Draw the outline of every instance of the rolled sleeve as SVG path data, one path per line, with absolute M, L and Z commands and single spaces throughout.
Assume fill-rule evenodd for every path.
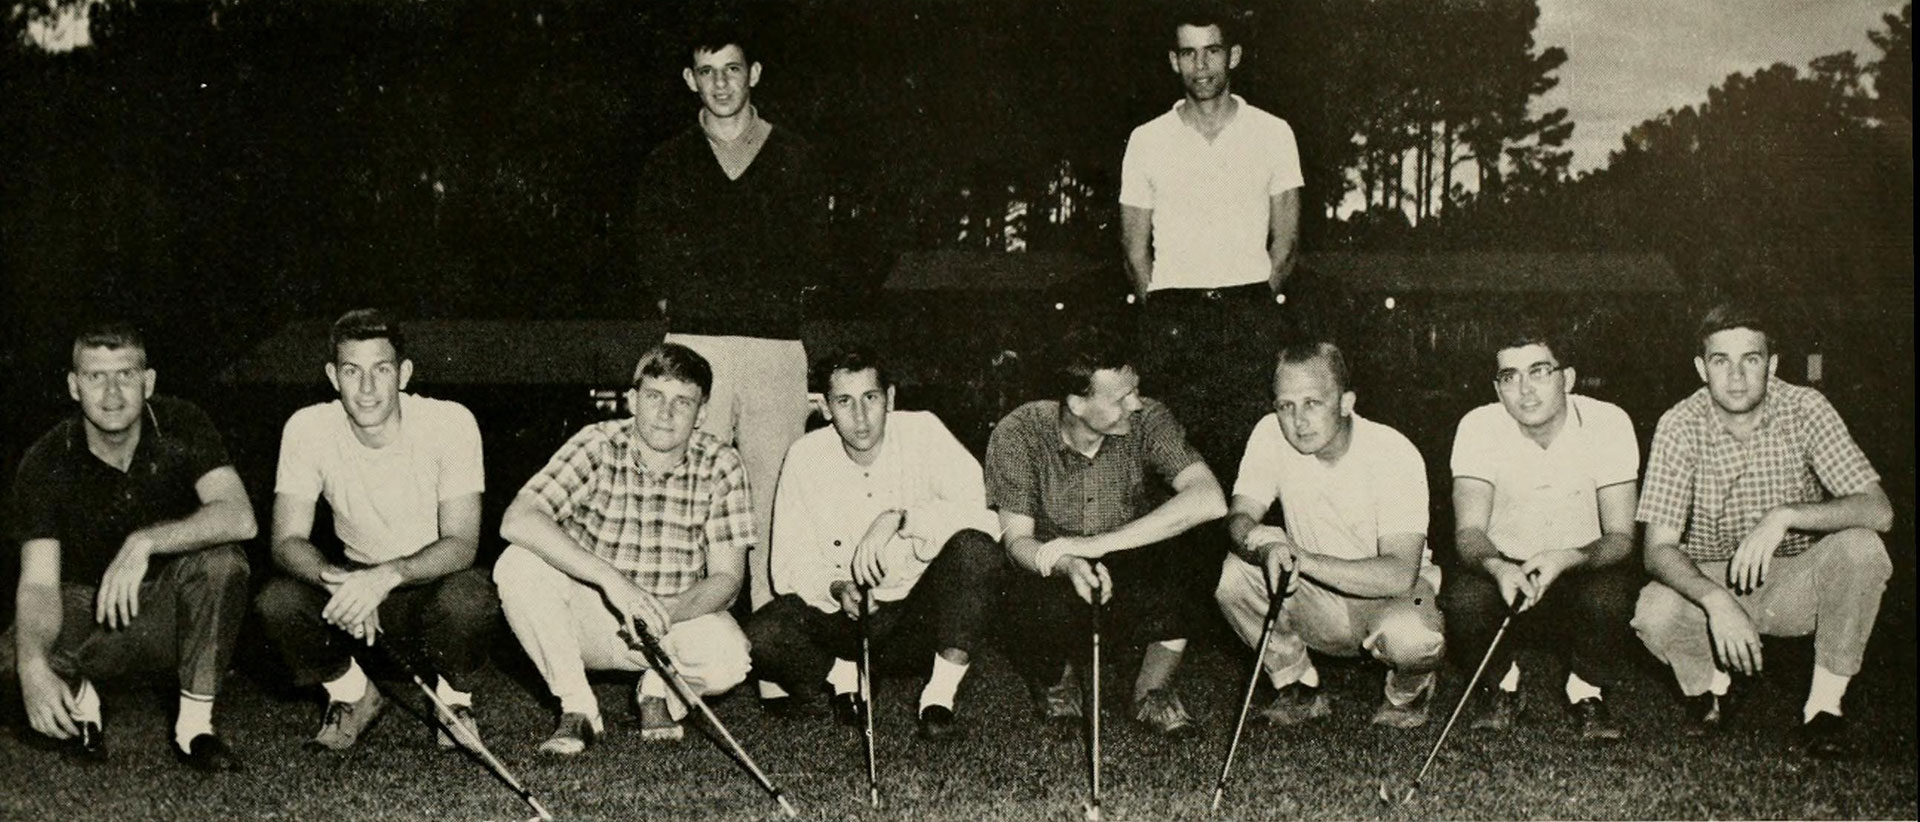
M 1595 415 L 1596 435 L 1593 442 L 1595 451 L 1592 455 L 1596 489 L 1637 480 L 1639 473 L 1640 450 L 1631 419 L 1624 410 L 1609 405 L 1598 407 Z
M 1179 474 L 1202 459 L 1187 441 L 1183 427 L 1165 406 L 1155 401 L 1148 401 L 1139 416 L 1139 433 L 1142 438 L 1144 456 L 1150 467 L 1161 475 L 1162 479 L 1170 485 Z
M 703 527 L 710 555 L 713 548 L 732 548 L 744 555 L 757 541 L 753 517 L 751 494 L 742 464 L 736 452 L 730 448 L 718 458 L 715 467 L 715 487 L 713 491 L 710 511 Z
M 1276 118 L 1273 142 L 1273 166 L 1270 172 L 1269 197 L 1305 186 L 1301 167 L 1296 137 L 1290 124 Z
M 1685 529 L 1691 501 L 1697 457 L 1685 434 L 1687 427 L 1679 416 L 1682 410 L 1677 407 L 1664 415 L 1658 424 L 1653 438 L 1635 519 L 1640 522 L 1680 529 Z
M 1041 507 L 1039 470 L 1029 424 L 1017 410 L 996 427 L 989 440 L 984 471 L 985 496 L 987 505 L 992 509 L 1036 518 Z
M 1495 482 L 1499 464 L 1490 441 L 1492 432 L 1486 423 L 1487 415 L 1484 406 L 1467 414 L 1457 426 L 1450 459 L 1450 469 L 1453 477 L 1478 479 L 1491 484 Z
M 1278 497 L 1280 482 L 1279 462 L 1273 458 L 1276 447 L 1291 447 L 1284 443 L 1275 417 L 1269 413 L 1258 422 L 1249 435 L 1232 492 L 1235 497 L 1243 496 L 1270 502 Z
M 1153 209 L 1153 189 L 1146 158 L 1150 149 L 1144 145 L 1147 139 L 1144 135 L 1146 131 L 1144 126 L 1135 129 L 1129 136 L 1123 157 L 1121 187 L 1119 201 L 1121 205 L 1145 209 Z
M 1428 489 L 1424 460 L 1410 441 L 1400 438 L 1386 454 L 1382 469 L 1377 476 L 1383 485 L 1377 517 L 1377 533 L 1382 537 L 1398 534 L 1426 534 L 1429 526 Z
M 445 439 L 447 451 L 440 463 L 438 488 L 440 499 L 445 500 L 484 492 L 484 465 L 482 440 L 477 423 L 471 412 L 462 407 L 454 410 L 442 435 Z
M 570 438 L 522 488 L 520 494 L 529 497 L 540 504 L 548 515 L 557 522 L 564 522 L 570 518 L 575 508 L 588 494 L 597 459 L 605 449 L 606 435 L 590 425 Z
M 1879 482 L 1881 478 L 1852 437 L 1842 418 L 1824 396 L 1813 392 L 1808 403 L 1808 457 L 1816 476 L 1831 494 L 1837 497 L 1860 493 Z

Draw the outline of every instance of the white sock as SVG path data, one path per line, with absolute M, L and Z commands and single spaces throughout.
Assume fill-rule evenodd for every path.
M 836 659 L 826 678 L 827 682 L 835 695 L 850 694 L 855 693 L 859 687 L 858 667 L 856 663 L 850 660 L 842 659 Z
M 1810 721 L 1816 713 L 1825 712 L 1838 716 L 1842 715 L 1841 704 L 1850 681 L 1850 677 L 1836 674 L 1819 665 L 1815 665 L 1809 694 L 1803 710 L 1803 721 Z
M 951 709 L 955 700 L 957 688 L 969 669 L 970 665 L 951 661 L 940 655 L 935 654 L 929 679 L 921 694 L 919 708 L 923 710 L 931 705 L 939 705 Z
M 1296 681 L 1305 687 L 1314 688 L 1320 687 L 1320 679 L 1318 675 L 1317 668 L 1309 665 L 1305 671 Z
M 590 687 L 577 694 L 555 694 L 559 700 L 561 712 L 580 714 L 588 717 L 593 728 L 598 732 L 602 730 L 602 721 L 598 706 L 597 699 Z
M 760 699 L 767 700 L 779 699 L 788 697 L 789 693 L 777 683 L 767 680 L 759 680 L 756 685 Z
M 1187 649 L 1188 640 L 1184 639 L 1167 640 L 1158 641 L 1153 644 L 1164 648 L 1176 654 L 1183 653 Z
M 1520 681 L 1520 669 L 1516 662 L 1510 662 L 1509 668 L 1497 685 L 1499 690 L 1509 693 L 1517 692 Z
M 1731 684 L 1731 676 L 1723 670 L 1716 668 L 1713 673 L 1709 686 L 1709 691 L 1717 696 L 1725 696 L 1729 691 Z
M 455 690 L 444 676 L 437 678 L 435 693 L 444 702 L 450 706 L 465 706 L 471 708 L 472 704 L 472 694 L 468 691 Z
M 322 684 L 331 702 L 355 703 L 364 697 L 366 689 L 370 684 L 368 679 L 355 660 L 350 657 L 347 670 L 341 676 Z
M 74 691 L 76 705 L 71 713 L 71 718 L 75 723 L 84 722 L 101 723 L 101 703 L 98 693 L 90 681 L 83 679 L 79 686 Z
M 1598 700 L 1602 699 L 1602 692 L 1600 688 L 1587 682 L 1576 674 L 1570 672 L 1565 687 L 1566 695 L 1570 704 L 1575 704 L 1589 699 Z
M 211 721 L 214 702 L 214 697 L 195 694 L 182 690 L 179 696 L 179 708 L 174 730 L 174 741 L 182 752 L 188 752 L 188 746 L 192 739 L 203 734 L 211 734 L 213 730 Z

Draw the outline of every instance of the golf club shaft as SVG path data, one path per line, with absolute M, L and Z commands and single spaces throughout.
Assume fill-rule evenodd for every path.
M 1102 757 L 1101 748 L 1101 630 L 1104 607 L 1102 586 L 1097 585 L 1092 589 L 1091 676 L 1089 715 L 1090 731 L 1090 801 L 1089 816 L 1097 820 L 1100 814 Z
M 457 741 L 480 758 L 511 789 L 532 808 L 541 820 L 550 820 L 554 818 L 546 808 L 484 744 L 477 734 L 453 717 L 453 710 L 421 676 L 415 668 L 396 650 L 381 641 L 380 646 L 387 656 L 398 664 L 436 709 L 435 720 Z M 389 638 L 383 630 L 376 629 L 376 635 L 383 639 Z
M 662 673 L 671 687 L 683 702 L 698 711 L 719 734 L 732 754 L 749 772 L 761 787 L 773 797 L 787 816 L 792 817 L 798 814 L 782 791 L 755 762 L 699 695 L 687 684 L 658 640 L 643 623 L 636 620 L 628 625 L 632 635 L 639 640 L 644 653 L 651 658 L 657 671 Z
M 1489 645 L 1439 736 L 1408 789 L 1406 796 L 1410 797 L 1417 788 L 1434 761 L 1439 751 L 1466 705 L 1517 611 L 1510 611 L 1503 620 Z
M 878 807 L 879 801 L 876 744 L 874 725 L 874 699 L 871 674 L 871 632 L 869 620 L 872 612 L 872 589 L 867 586 L 861 586 L 859 687 L 864 723 L 864 739 L 870 806 Z
M 1286 596 L 1286 592 L 1291 580 L 1291 572 L 1284 572 L 1277 591 L 1271 594 L 1268 611 L 1263 623 L 1262 631 L 1256 649 L 1255 661 L 1244 694 L 1242 704 L 1228 751 L 1214 790 L 1211 809 L 1217 811 L 1221 804 L 1234 760 L 1244 731 L 1259 678 L 1275 625 Z

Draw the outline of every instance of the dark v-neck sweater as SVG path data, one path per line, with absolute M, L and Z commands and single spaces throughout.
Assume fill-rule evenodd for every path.
M 696 125 L 660 144 L 648 157 L 640 176 L 636 220 L 640 273 L 653 296 L 668 299 L 668 330 L 681 333 L 750 336 L 775 339 L 798 339 L 802 289 L 821 282 L 826 267 L 824 234 L 827 215 L 824 188 L 805 141 L 786 128 L 774 127 L 751 164 L 736 180 L 727 178 L 703 130 Z

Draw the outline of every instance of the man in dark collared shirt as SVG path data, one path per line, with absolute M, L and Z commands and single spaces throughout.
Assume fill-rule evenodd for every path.
M 1670 666 L 1691 706 L 1690 733 L 1705 733 L 1722 725 L 1731 672 L 1758 675 L 1763 663 L 1761 635 L 1814 636 L 1815 664 L 1797 742 L 1809 754 L 1826 758 L 1843 753 L 1842 701 L 1851 677 L 1859 672 L 1891 567 L 1881 535 L 1892 525 L 1892 509 L 1875 472 L 1831 405 L 1818 391 L 1778 380 L 1775 342 L 1764 323 L 1742 308 L 1722 306 L 1709 313 L 1699 329 L 1700 351 L 1693 362 L 1705 386 L 1665 413 L 1656 427 L 1636 519 L 1646 524 L 1644 564 L 1654 580 L 1641 591 L 1632 624 L 1650 651 Z
M 30 724 L 40 734 L 74 743 L 80 753 L 97 758 L 103 750 L 101 703 L 92 681 L 134 672 L 175 669 L 181 698 L 173 739 L 176 756 L 199 770 L 234 770 L 240 765 L 212 727 L 212 709 L 247 607 L 247 560 L 238 543 L 252 538 L 258 529 L 250 501 L 213 425 L 201 410 L 182 400 L 153 396 L 156 372 L 147 366 L 145 344 L 137 332 L 125 326 L 103 326 L 83 332 L 74 342 L 68 387 L 81 413 L 57 425 L 32 446 L 21 463 L 12 493 L 12 539 L 19 543 L 21 570 L 15 624 L 5 639 L 4 670 L 16 670 Z
M 988 503 L 999 514 L 1003 541 L 1016 564 L 1038 576 L 1018 575 L 1008 593 L 1018 619 L 1035 629 L 1022 635 L 1027 651 L 1021 665 L 1050 720 L 1080 717 L 1078 675 L 1069 660 L 1079 642 L 1076 595 L 1080 603 L 1113 602 L 1117 623 L 1131 626 L 1134 640 L 1148 643 L 1133 690 L 1134 717 L 1168 737 L 1189 734 L 1194 725 L 1170 684 L 1183 654 L 1197 601 L 1185 587 L 1201 571 L 1190 559 L 1212 555 L 1191 551 L 1180 537 L 1194 527 L 1225 515 L 1225 499 L 1215 476 L 1189 444 L 1180 425 L 1159 401 L 1141 398 L 1131 355 L 1117 335 L 1088 327 L 1067 336 L 1057 372 L 1059 400 L 1036 400 L 1017 408 L 997 425 L 988 447 L 985 473 Z

